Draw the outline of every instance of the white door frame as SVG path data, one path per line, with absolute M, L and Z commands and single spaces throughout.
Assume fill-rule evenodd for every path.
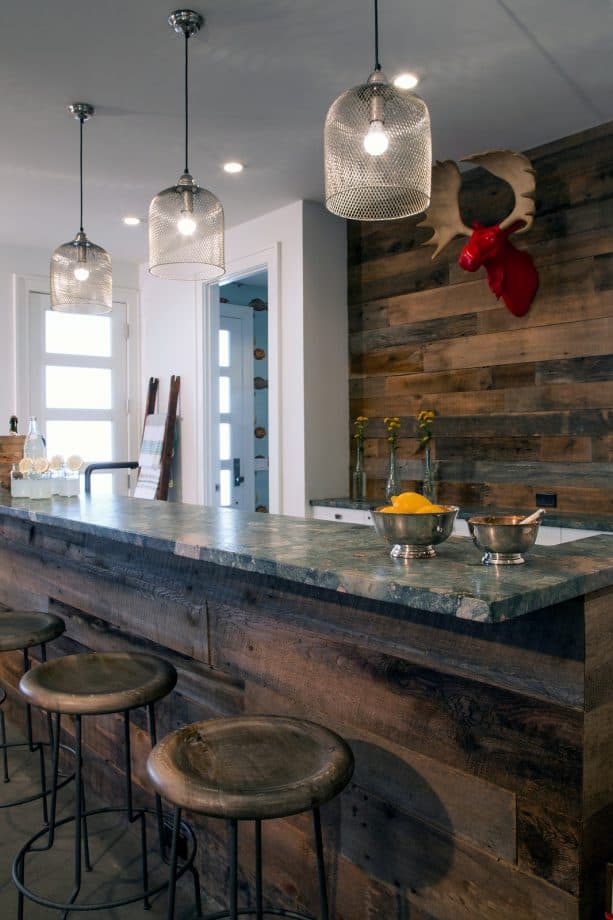
M 269 485 L 269 508 L 272 513 L 280 513 L 282 506 L 282 469 L 281 364 L 280 243 L 271 246 L 247 256 L 228 262 L 223 284 L 236 281 L 263 269 L 267 270 L 268 284 L 268 337 Z M 198 362 L 197 379 L 198 420 L 201 426 L 197 439 L 198 451 L 198 502 L 205 505 L 216 505 L 215 482 L 216 470 L 213 441 L 209 433 L 217 431 L 218 402 L 216 398 L 217 352 L 217 337 L 219 316 L 218 287 L 217 283 L 203 285 L 203 303 L 197 331 L 198 352 L 203 358 Z
M 14 379 L 16 412 L 19 418 L 25 420 L 29 417 L 30 395 L 30 340 L 29 317 L 29 296 L 31 292 L 49 295 L 49 276 L 28 276 L 13 274 L 13 327 L 15 331 L 14 361 L 15 375 Z M 141 373 L 140 352 L 139 292 L 135 289 L 113 286 L 113 301 L 126 303 L 127 325 L 127 375 L 126 384 L 128 399 L 126 410 L 128 417 L 128 456 L 124 459 L 138 459 L 142 429 Z

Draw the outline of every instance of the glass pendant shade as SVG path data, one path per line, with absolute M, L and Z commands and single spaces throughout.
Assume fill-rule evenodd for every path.
M 367 82 L 343 93 L 331 105 L 326 118 L 324 135 L 326 207 L 333 213 L 349 219 L 367 221 L 388 220 L 416 215 L 426 210 L 430 202 L 432 153 L 430 119 L 426 104 L 414 93 L 397 89 L 391 84 L 380 70 L 375 70 Z
M 101 247 L 89 241 L 83 227 L 83 125 L 94 115 L 95 109 L 90 103 L 77 102 L 68 106 L 69 113 L 79 122 L 80 142 L 79 167 L 80 187 L 80 228 L 74 239 L 58 247 L 52 254 L 50 265 L 50 295 L 51 307 L 54 311 L 85 314 L 106 314 L 112 311 L 112 268 L 110 255 Z
M 153 198 L 149 210 L 149 270 L 154 276 L 171 280 L 213 281 L 225 273 L 224 245 L 224 214 L 222 205 L 215 195 L 198 185 L 189 174 L 183 174 L 176 185 L 163 190 Z
M 106 314 L 112 310 L 112 268 L 110 255 L 101 247 L 89 241 L 84 233 L 79 232 L 75 239 L 59 246 L 52 255 L 50 269 L 51 299 L 52 309 L 61 312 L 96 314 Z

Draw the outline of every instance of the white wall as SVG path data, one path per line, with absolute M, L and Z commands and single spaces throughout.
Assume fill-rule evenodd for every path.
M 308 509 L 308 499 L 347 492 L 348 393 L 345 223 L 330 216 L 321 205 L 299 201 L 226 231 L 226 258 L 228 269 L 239 264 L 258 265 L 258 255 L 276 246 L 279 256 L 278 279 L 269 279 L 269 290 L 278 289 L 278 329 L 269 329 L 271 347 L 278 332 L 276 376 L 280 410 L 277 431 L 279 451 L 276 473 L 280 480 L 278 507 L 271 506 L 272 511 L 303 516 Z M 181 374 L 182 402 L 182 427 L 181 500 L 199 503 L 202 494 L 201 471 L 198 467 L 198 439 L 203 437 L 199 406 L 201 378 L 198 367 L 202 346 L 202 292 L 198 284 L 163 282 L 150 276 L 143 265 L 140 272 L 141 285 L 142 377 L 160 376 L 162 407 L 167 397 L 167 380 L 171 373 Z M 274 393 L 272 397 L 270 427 L 273 435 Z M 275 470 L 271 449 L 271 475 Z
M 0 360 L 0 433 L 7 433 L 9 416 L 16 411 L 17 401 L 16 362 L 16 348 L 15 313 L 17 306 L 15 301 L 14 276 L 40 276 L 48 287 L 49 262 L 51 254 L 50 250 L 18 246 L 0 246 L 0 321 L 2 356 Z M 136 264 L 117 262 L 113 260 L 113 280 L 115 285 L 136 290 L 138 286 L 138 268 Z M 24 425 L 26 420 L 22 418 L 20 422 L 20 431 L 24 433 Z
M 348 328 L 346 254 L 346 222 L 332 215 L 315 203 L 305 202 L 303 217 L 303 259 L 309 270 L 304 272 L 304 362 L 306 454 L 306 500 L 348 495 L 349 463 Z
M 180 430 L 180 474 L 175 470 L 176 499 L 198 504 L 197 440 L 199 429 L 197 411 L 198 402 L 196 391 L 198 377 L 199 341 L 198 323 L 201 300 L 199 286 L 191 283 L 166 281 L 152 276 L 143 264 L 140 268 L 142 403 L 144 407 L 147 383 L 150 377 L 159 377 L 159 410 L 165 413 L 168 402 L 170 377 L 178 374 L 181 378 L 179 409 L 178 413 Z

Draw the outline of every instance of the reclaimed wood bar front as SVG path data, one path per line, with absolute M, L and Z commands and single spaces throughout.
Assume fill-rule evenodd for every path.
M 0 497 L 0 602 L 7 607 L 27 606 L 57 612 L 67 621 L 67 635 L 53 647 L 53 655 L 84 649 L 155 650 L 179 668 L 178 690 L 160 706 L 160 733 L 196 719 L 246 713 L 277 713 L 308 717 L 342 733 L 354 750 L 357 768 L 350 788 L 324 812 L 333 915 L 341 920 L 544 920 L 601 920 L 604 903 L 604 868 L 613 848 L 613 537 L 601 536 L 533 551 L 526 566 L 497 569 L 480 565 L 478 552 L 466 538 L 452 538 L 440 547 L 440 558 L 407 564 L 392 561 L 373 531 L 355 526 L 117 498 L 29 503 Z M 266 892 L 288 907 L 317 910 L 309 820 L 300 816 L 264 826 Z M 112 715 L 87 726 L 86 743 L 98 792 L 115 795 L 121 778 Z M 227 881 L 228 844 L 222 822 L 197 822 L 203 887 L 221 901 Z M 144 796 L 145 722 L 133 728 L 137 779 Z M 19 660 L 4 654 L 0 672 L 14 699 Z M 253 903 L 253 865 L 241 859 L 242 896 Z

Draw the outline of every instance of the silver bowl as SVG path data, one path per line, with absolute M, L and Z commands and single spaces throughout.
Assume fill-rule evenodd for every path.
M 516 565 L 525 563 L 524 555 L 535 543 L 539 528 L 539 522 L 521 525 L 522 515 L 484 515 L 472 517 L 468 521 L 469 531 L 476 546 L 484 551 L 482 562 L 487 565 Z
M 378 509 L 371 512 L 376 532 L 392 546 L 391 557 L 403 559 L 430 558 L 437 555 L 434 546 L 443 542 L 451 535 L 455 519 L 459 509 L 455 506 L 446 506 L 444 511 L 428 513 L 385 513 Z

